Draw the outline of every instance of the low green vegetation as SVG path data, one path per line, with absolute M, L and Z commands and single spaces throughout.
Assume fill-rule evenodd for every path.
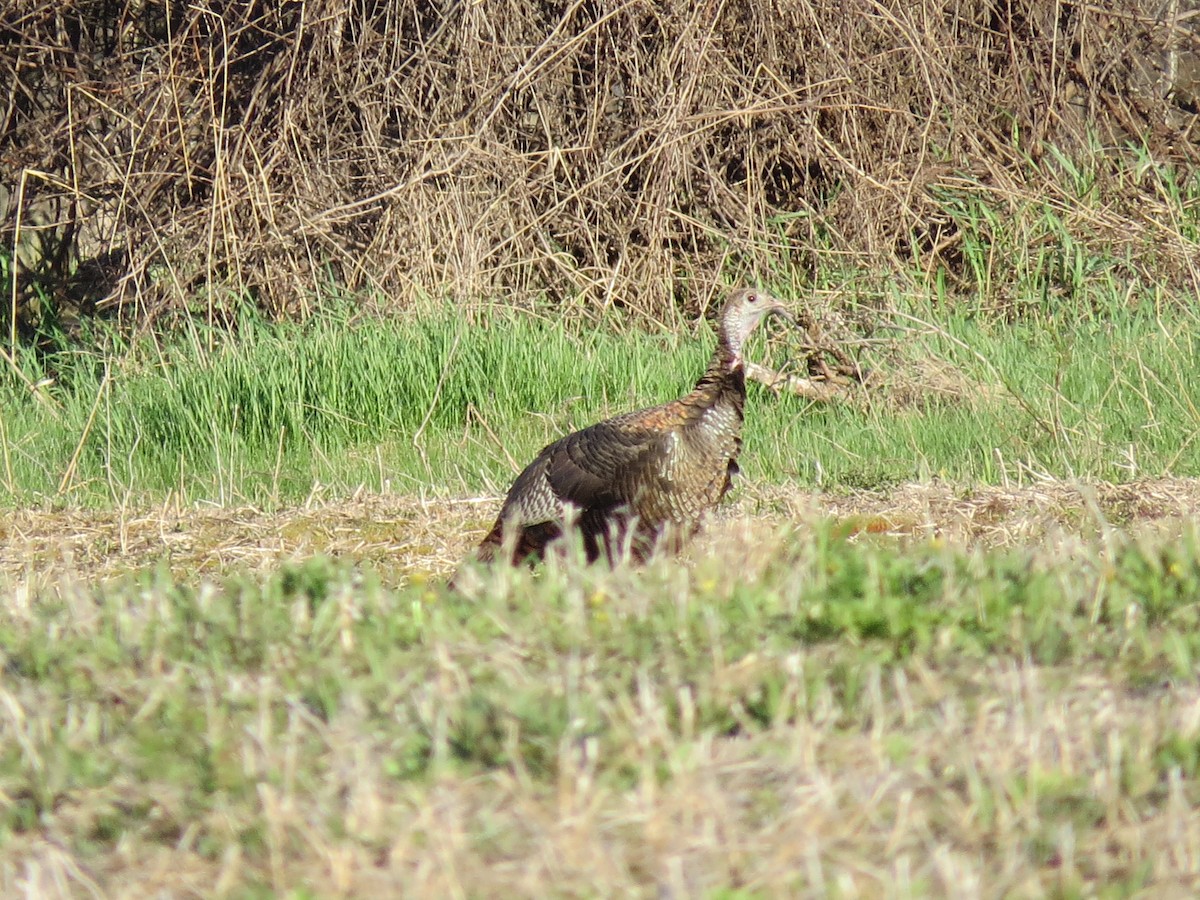
M 249 318 L 212 348 L 199 337 L 114 351 L 21 357 L 21 378 L 9 370 L 0 379 L 4 415 L 0 443 L 0 502 L 11 506 L 59 496 L 83 504 L 154 500 L 173 490 L 185 500 L 294 504 L 320 485 L 337 497 L 360 487 L 438 494 L 501 490 L 518 465 L 555 437 L 607 415 L 671 399 L 685 391 L 702 370 L 713 341 L 708 330 L 665 333 L 517 314 L 449 310 L 382 320 L 322 316 L 306 325 L 267 325 Z M 1016 320 L 920 305 L 909 296 L 890 297 L 861 358 L 875 380 L 846 401 L 821 404 L 751 385 L 744 468 L 754 479 L 814 486 L 876 486 L 937 476 L 995 483 L 1029 474 L 1128 480 L 1134 476 L 1200 473 L 1200 349 L 1195 312 L 1150 293 L 1100 318 L 1069 308 L 1056 315 L 1030 314 Z M 750 357 L 784 365 L 797 339 L 775 328 L 771 345 L 756 339 Z M 803 288 L 780 292 L 805 306 Z
M 318 558 L 262 575 L 237 574 L 195 585 L 154 568 L 104 586 L 59 582 L 1 594 L 0 659 L 7 674 L 0 728 L 0 843 L 24 868 L 5 866 L 0 881 L 6 895 L 32 863 L 68 884 L 115 888 L 353 895 L 482 895 L 639 896 L 678 890 L 695 897 L 734 887 L 764 894 L 948 895 L 968 882 L 1061 896 L 1122 895 L 1183 882 L 1192 862 L 1200 754 L 1194 672 L 1200 657 L 1200 536 L 1193 527 L 1155 537 L 1106 532 L 1096 541 L 983 553 L 933 542 L 851 541 L 832 525 L 727 540 L 689 568 L 664 560 L 642 571 L 585 569 L 556 561 L 543 572 L 494 571 L 465 597 L 426 584 L 388 585 L 367 569 Z

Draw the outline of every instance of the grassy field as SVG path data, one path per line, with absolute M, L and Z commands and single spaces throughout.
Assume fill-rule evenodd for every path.
M 387 321 L 326 315 L 304 326 L 269 326 L 247 317 L 233 341 L 199 335 L 117 349 L 108 354 L 25 355 L 19 377 L 5 371 L 0 390 L 6 414 L 0 436 L 0 505 L 17 506 L 53 499 L 88 505 L 157 502 L 170 493 L 188 502 L 294 505 L 319 490 L 342 497 L 360 488 L 449 496 L 503 489 L 520 463 L 555 437 L 608 415 L 679 396 L 702 370 L 713 341 L 708 329 L 650 333 L 613 321 L 561 320 L 526 314 L 442 309 Z M 848 401 L 821 405 L 753 385 L 746 435 L 746 470 L 756 479 L 812 486 L 874 487 L 939 476 L 970 483 L 1000 483 L 1030 475 L 1126 479 L 1200 471 L 1199 320 L 1195 308 L 1147 290 L 1117 305 L 1103 282 L 1096 283 L 1080 303 L 1010 321 L 972 309 L 945 310 L 911 294 L 860 299 L 871 333 L 855 351 L 877 378 Z M 751 355 L 784 366 L 797 354 L 798 336 L 775 328 L 769 341 L 757 337 Z M 828 307 L 838 291 L 812 292 L 795 285 L 779 292 L 799 309 Z
M 431 534 L 462 546 L 477 511 L 373 499 L 274 515 L 217 509 L 133 514 L 19 513 L 10 525 L 0 636 L 5 677 L 0 694 L 0 891 L 6 894 L 305 896 L 1191 896 L 1200 864 L 1200 690 L 1200 536 L 1190 515 L 1200 504 L 1200 482 L 1174 480 L 1078 491 L 1059 486 L 968 491 L 919 485 L 888 493 L 750 495 L 679 562 L 662 560 L 639 572 L 555 564 L 539 575 L 497 570 L 456 596 L 420 574 Z
M 494 510 L 495 497 L 427 497 L 364 489 L 357 498 L 258 507 L 183 501 L 35 505 L 10 511 L 0 526 L 0 892 L 6 895 L 447 896 L 1192 896 L 1200 867 L 1200 692 L 1196 688 L 1200 601 L 1200 481 L 1177 477 L 1072 485 L 1019 468 L 990 488 L 934 479 L 870 491 L 754 481 L 684 559 L 613 572 L 555 563 L 539 574 L 495 571 L 453 596 L 440 583 Z M 824 422 L 880 414 L 851 406 L 808 412 Z
M 1192 3 L 750 3 L 113 3 L 27 0 L 0 9 L 6 99 L 0 121 L 0 897 L 443 898 L 1191 898 L 1200 896 L 1200 182 Z M 453 594 L 445 582 L 489 525 L 511 477 L 548 441 L 603 417 L 676 398 L 693 384 L 712 348 L 712 314 L 727 290 L 749 281 L 778 294 L 870 373 L 826 403 L 751 384 L 741 472 L 730 498 L 682 554 L 637 568 L 584 567 L 572 547 L 533 571 L 466 568 Z M 745 348 L 748 359 L 806 377 L 810 336 L 772 321 Z
M 612 571 L 555 559 L 541 570 L 481 572 L 452 595 L 443 581 L 488 523 L 514 471 L 547 440 L 608 414 L 674 397 L 691 385 L 712 346 L 706 326 L 639 328 L 616 312 L 564 315 L 439 306 L 388 319 L 333 311 L 302 325 L 268 325 L 247 314 L 230 337 L 194 330 L 127 345 L 112 334 L 91 336 L 105 351 L 20 352 L 0 379 L 0 895 L 206 896 L 1087 897 L 1194 897 L 1200 888 L 1200 484 L 1198 307 L 1060 240 L 1060 256 L 1014 259 L 974 243 L 977 303 L 952 300 L 935 285 L 862 292 L 845 275 L 771 285 L 799 309 L 846 314 L 870 380 L 837 402 L 818 404 L 751 385 L 742 482 L 725 512 L 680 559 Z M 753 341 L 748 356 L 784 368 L 800 354 L 798 334 L 774 328 Z

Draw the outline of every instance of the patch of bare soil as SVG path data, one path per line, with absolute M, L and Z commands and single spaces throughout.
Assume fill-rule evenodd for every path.
M 26 509 L 7 514 L 0 522 L 0 578 L 16 579 L 66 573 L 85 579 L 108 579 L 162 561 L 179 577 L 213 576 L 230 569 L 260 569 L 321 554 L 366 563 L 398 578 L 439 578 L 448 575 L 489 525 L 500 503 L 497 497 L 434 499 L 394 495 L 361 495 L 352 499 L 281 510 L 173 505 L 136 509 L 80 510 Z M 780 488 L 749 488 L 714 521 L 688 553 L 705 554 L 723 544 L 753 541 L 753 534 L 832 519 L 853 534 L 891 535 L 903 540 L 935 539 L 963 545 L 1000 546 L 1032 543 L 1068 535 L 1094 537 L 1113 527 L 1171 529 L 1200 511 L 1200 478 L 1146 480 L 1122 484 L 1047 481 L 1014 487 L 963 487 L 937 482 L 910 484 L 887 490 L 844 493 L 805 492 Z

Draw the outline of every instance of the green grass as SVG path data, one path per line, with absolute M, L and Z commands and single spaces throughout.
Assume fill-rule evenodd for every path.
M 332 316 L 305 326 L 268 326 L 250 319 L 212 350 L 201 340 L 179 340 L 154 355 L 141 348 L 104 359 L 85 354 L 54 373 L 61 383 L 47 392 L 61 408 L 35 402 L 15 384 L 8 389 L 14 416 L 9 420 L 7 442 L 14 480 L 24 495 L 54 493 L 83 435 L 77 477 L 82 497 L 116 498 L 131 490 L 153 493 L 176 489 L 188 496 L 294 500 L 308 494 L 315 478 L 340 477 L 340 489 L 393 477 L 408 490 L 455 482 L 455 462 L 469 414 L 502 431 L 542 410 L 565 411 L 572 399 L 565 387 L 589 397 L 588 412 L 612 398 L 673 392 L 672 370 L 656 363 L 676 357 L 660 338 L 637 341 L 640 357 L 631 359 L 622 351 L 628 342 L 611 332 L 573 333 L 532 318 L 498 317 L 491 321 L 438 313 L 419 319 L 351 323 Z M 370 448 L 356 458 L 331 460 L 329 455 L 355 448 Z M 30 362 L 29 380 L 47 377 Z M 504 462 L 496 446 L 490 472 Z M 377 456 L 375 445 L 383 443 L 386 456 Z
M 249 319 L 210 349 L 204 340 L 181 340 L 102 354 L 87 352 L 21 360 L 25 382 L 45 382 L 37 397 L 9 371 L 0 380 L 0 394 L 6 413 L 0 440 L 0 504 L 23 504 L 55 496 L 86 504 L 158 499 L 173 490 L 186 500 L 291 504 L 306 498 L 318 483 L 336 496 L 367 488 L 441 494 L 501 490 L 519 465 L 550 440 L 607 415 L 671 399 L 687 390 L 707 361 L 712 335 L 651 333 L 515 314 L 441 312 L 372 322 L 328 315 L 304 326 L 266 324 Z M 751 386 L 744 469 L 758 480 L 825 486 L 877 486 L 934 476 L 995 483 L 1028 473 L 1124 480 L 1142 475 L 1200 473 L 1200 384 L 1192 375 L 1200 366 L 1196 314 L 1152 295 L 1101 316 L 1071 306 L 1058 315 L 1031 315 L 1012 322 L 968 311 L 946 313 L 903 294 L 888 298 L 883 349 L 866 358 L 881 380 L 857 402 L 818 405 Z M 930 364 L 954 374 L 953 397 L 930 392 L 923 373 Z M 757 338 L 750 358 L 780 357 L 788 345 L 784 333 L 771 353 Z M 895 384 L 904 384 L 911 399 L 899 401 Z
M 102 586 L 58 581 L 0 593 L 4 704 L 0 722 L 0 841 L 11 864 L 0 875 L 5 894 L 30 864 L 77 884 L 80 871 L 102 890 L 223 884 L 234 892 L 479 895 L 642 895 L 682 884 L 692 896 L 728 889 L 781 893 L 947 894 L 964 879 L 1072 896 L 1171 885 L 1191 871 L 1200 764 L 1194 673 L 1200 658 L 1200 533 L 1136 538 L 1110 531 L 1098 543 L 980 552 L 931 543 L 849 542 L 833 527 L 815 527 L 732 546 L 686 569 L 666 560 L 638 573 L 552 565 L 542 574 L 496 571 L 470 599 L 418 584 L 390 587 L 368 571 L 318 558 L 265 575 L 235 575 L 196 585 L 154 569 Z
M 1072 159 L 1051 147 L 1011 173 L 1046 187 L 1035 195 L 951 174 L 930 188 L 938 233 L 913 238 L 909 270 L 893 279 L 835 268 L 845 248 L 818 228 L 808 250 L 825 262 L 814 272 L 780 217 L 778 268 L 766 276 L 767 284 L 800 309 L 817 286 L 840 312 L 862 307 L 881 319 L 865 361 L 881 378 L 858 403 L 817 406 L 752 386 L 743 469 L 760 481 L 820 486 L 879 486 L 936 476 L 990 484 L 1042 475 L 1126 480 L 1145 475 L 1200 475 L 1197 270 L 1183 263 L 1200 251 L 1200 174 L 1158 164 L 1144 149 L 1105 147 L 1095 140 Z M 288 506 L 318 492 L 341 497 L 360 488 L 442 494 L 502 490 L 519 466 L 546 442 L 607 415 L 675 398 L 693 383 L 710 352 L 712 333 L 682 321 L 656 333 L 634 328 L 614 314 L 483 312 L 441 304 L 380 321 L 350 316 L 347 300 L 334 292 L 316 303 L 323 312 L 306 325 L 267 325 L 248 313 L 228 333 L 182 331 L 129 344 L 84 322 L 85 338 L 47 354 L 19 348 L 14 365 L 0 364 L 0 508 L 52 501 L 90 505 L 159 501 L 170 492 L 185 500 Z M 954 394 L 940 394 L 925 383 L 948 373 Z M 0 295 L 10 280 L 8 252 L 0 247 Z M 770 358 L 759 336 L 749 351 L 752 359 Z

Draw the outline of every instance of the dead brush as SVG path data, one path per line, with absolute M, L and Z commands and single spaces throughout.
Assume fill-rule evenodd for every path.
M 964 223 L 947 212 L 946 191 L 984 192 L 1008 205 L 1047 198 L 1060 208 L 1065 228 L 1131 262 L 1133 276 L 1195 287 L 1194 247 L 1162 239 L 1170 202 L 1133 176 L 1099 183 L 1087 198 L 1064 193 L 1062 167 L 1043 152 L 1050 143 L 1073 153 L 1142 139 L 1154 159 L 1190 164 L 1195 155 L 1157 65 L 1195 37 L 1184 21 L 1148 18 L 1133 0 L 1108 6 L 1029 0 L 1017 3 L 865 2 L 848 7 L 812 2 L 652 3 L 642 0 L 554 5 L 508 1 L 441 5 L 419 0 L 382 4 L 329 0 L 299 4 L 101 4 L 23 0 L 0 13 L 0 74 L 10 87 L 0 108 L 0 228 L 18 263 L 3 307 L 10 346 L 22 330 L 101 311 L 143 318 L 196 313 L 217 324 L 249 299 L 274 316 L 305 316 L 328 285 L 347 289 L 389 308 L 441 293 L 525 305 L 542 298 L 589 307 L 620 305 L 659 322 L 691 321 L 728 280 L 759 281 L 785 256 L 801 274 L 826 263 L 885 271 L 916 264 L 973 292 L 963 248 Z M 1111 173 L 1118 164 L 1101 152 L 1097 165 Z

